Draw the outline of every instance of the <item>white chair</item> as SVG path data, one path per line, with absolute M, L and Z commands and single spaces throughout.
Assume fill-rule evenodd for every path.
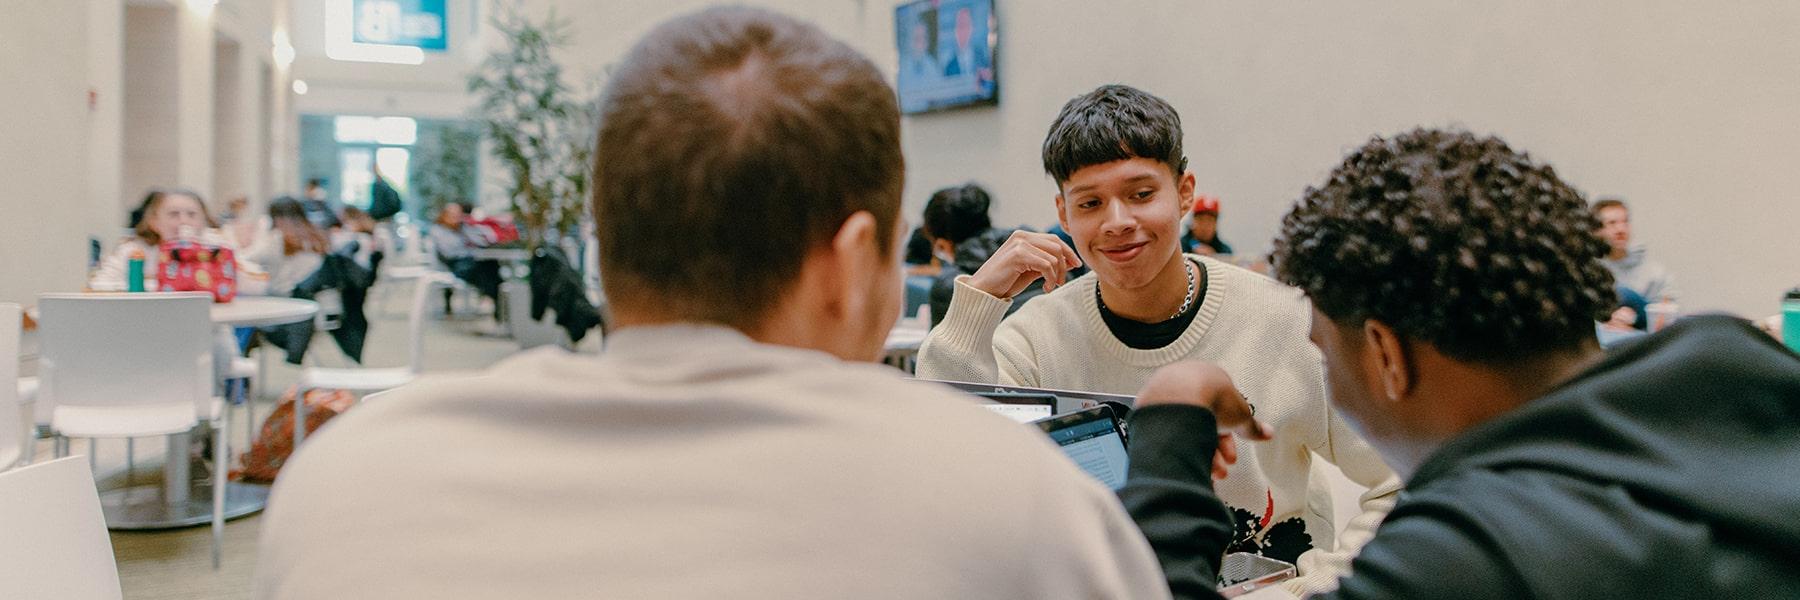
M 114 600 L 122 597 L 118 572 L 91 470 L 77 458 L 67 458 L 0 473 L 0 526 L 9 543 L 0 544 L 0 583 L 6 597 Z
M 435 273 L 422 277 L 417 281 L 412 300 L 412 310 L 408 320 L 410 343 L 409 364 L 403 367 L 375 368 L 307 368 L 301 374 L 295 394 L 295 412 L 293 442 L 296 449 L 304 438 L 306 417 L 305 392 L 311 389 L 339 389 L 354 392 L 375 392 L 396 388 L 411 382 L 423 369 L 423 341 L 425 322 L 430 312 L 431 292 L 442 286 L 450 285 L 451 275 Z
M 18 383 L 19 341 L 21 325 L 21 308 L 18 304 L 0 303 L 0 471 L 5 471 L 16 465 L 25 451 L 24 425 L 21 421 L 22 399 Z
M 47 294 L 40 296 L 41 377 L 40 402 L 51 407 L 51 430 L 58 438 L 58 456 L 67 454 L 66 438 L 126 438 L 150 436 L 175 436 L 165 467 L 164 498 L 172 505 L 184 505 L 189 488 L 186 436 L 199 422 L 210 422 L 214 434 L 211 512 L 214 568 L 219 564 L 224 512 L 223 505 L 228 455 L 223 400 L 214 396 L 213 325 L 210 318 L 211 296 L 204 293 L 138 293 L 113 295 Z

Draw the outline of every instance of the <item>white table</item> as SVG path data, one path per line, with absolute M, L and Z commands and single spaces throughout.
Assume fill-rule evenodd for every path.
M 890 332 L 884 344 L 883 362 L 896 367 L 910 374 L 914 372 L 917 352 L 929 331 L 928 327 L 914 319 L 902 319 Z
M 529 262 L 531 256 L 530 252 L 523 248 L 478 248 L 471 251 L 470 256 L 479 260 L 492 260 L 504 262 L 519 263 Z
M 239 296 L 231 303 L 213 304 L 211 311 L 211 320 L 216 325 L 234 327 L 248 327 L 280 325 L 301 322 L 313 318 L 319 310 L 319 304 L 310 300 L 291 298 L 256 296 Z
M 104 491 L 100 496 L 108 527 L 114 529 L 158 529 L 190 526 L 211 522 L 211 483 L 192 479 L 190 455 L 191 432 L 169 435 L 168 452 L 163 468 L 162 485 L 145 484 Z M 301 299 L 257 296 L 239 296 L 229 303 L 214 304 L 211 309 L 211 322 L 222 328 L 283 325 L 308 321 L 317 314 L 319 307 L 316 302 Z M 233 519 L 259 511 L 265 506 L 268 490 L 266 485 L 231 482 L 226 486 L 225 519 Z M 215 477 L 224 477 L 231 465 L 215 465 Z

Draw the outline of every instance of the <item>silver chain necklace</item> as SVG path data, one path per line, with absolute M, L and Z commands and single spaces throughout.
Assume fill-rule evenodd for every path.
M 1183 258 L 1184 270 L 1187 281 L 1187 287 L 1183 302 L 1174 313 L 1166 320 L 1172 320 L 1184 314 L 1192 305 L 1196 298 L 1196 276 L 1192 263 Z M 1096 285 L 1096 298 L 1101 309 L 1107 309 L 1098 285 Z

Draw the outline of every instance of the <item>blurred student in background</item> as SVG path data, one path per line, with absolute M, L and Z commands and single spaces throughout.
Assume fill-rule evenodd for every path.
M 1193 201 L 1188 227 L 1182 238 L 1182 245 L 1186 253 L 1213 256 L 1229 256 L 1234 254 L 1232 247 L 1221 239 L 1218 234 L 1218 223 L 1220 208 L 1220 200 L 1215 196 L 1196 195 Z
M 143 272 L 149 281 L 154 282 L 160 254 L 159 247 L 161 243 L 178 239 L 185 233 L 203 243 L 227 247 L 233 246 L 217 228 L 217 224 L 196 192 L 180 189 L 153 189 L 140 206 L 141 216 L 133 225 L 133 235 L 119 242 L 111 253 L 106 256 L 88 282 L 88 288 L 97 291 L 125 291 L 128 285 L 128 267 L 134 255 L 140 255 L 144 261 Z
M 1607 324 L 1616 328 L 1647 329 L 1647 304 L 1659 302 L 1677 303 L 1677 292 L 1673 277 L 1662 264 L 1647 257 L 1647 249 L 1641 244 L 1632 244 L 1632 228 L 1629 209 L 1620 198 L 1603 198 L 1593 203 L 1592 212 L 1600 224 L 1599 234 L 1609 245 L 1609 251 L 1602 261 L 1613 276 L 1619 301 Z
M 929 238 L 933 255 L 943 267 L 931 287 L 929 300 L 932 324 L 943 320 L 954 293 L 956 276 L 975 273 L 1005 242 L 1011 231 L 992 227 L 989 212 L 991 197 L 985 189 L 973 182 L 962 186 L 941 189 L 932 195 L 925 209 L 923 230 Z M 1016 311 L 1027 301 L 1043 293 L 1043 287 L 1041 279 L 1014 296 L 1006 314 Z

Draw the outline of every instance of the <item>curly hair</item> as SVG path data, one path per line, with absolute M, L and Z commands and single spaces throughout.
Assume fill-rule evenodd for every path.
M 1582 194 L 1560 179 L 1554 170 L 1494 137 L 1477 137 L 1469 132 L 1417 129 L 1388 139 L 1377 137 L 1349 155 L 1322 186 L 1307 188 L 1297 206 L 1284 219 L 1273 255 L 1277 278 L 1304 291 L 1321 313 L 1341 324 L 1358 325 L 1371 318 L 1393 327 L 1401 335 L 1430 343 L 1446 356 L 1465 361 L 1503 362 L 1579 345 L 1594 338 L 1594 321 L 1614 303 L 1613 278 L 1599 260 L 1609 251 Z

